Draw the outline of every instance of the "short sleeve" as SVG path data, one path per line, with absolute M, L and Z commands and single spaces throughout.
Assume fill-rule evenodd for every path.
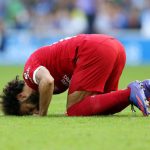
M 29 59 L 27 61 L 24 68 L 23 76 L 24 80 L 28 86 L 34 90 L 38 90 L 38 86 L 35 80 L 35 74 L 40 67 L 42 67 L 37 59 L 31 55 Z

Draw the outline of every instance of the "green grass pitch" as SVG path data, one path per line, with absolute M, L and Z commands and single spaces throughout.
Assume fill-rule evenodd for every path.
M 43 118 L 31 116 L 29 117 L 14 117 L 4 116 L 1 112 L 0 119 L 0 150 L 114 150 L 148 150 L 150 145 L 150 137 L 149 133 L 150 129 L 150 117 L 143 117 L 140 111 L 136 109 L 137 110 L 136 114 L 132 114 L 129 107 L 122 111 L 122 112 L 115 115 L 106 117 L 102 116 L 88 117 L 65 117 L 64 114 L 65 111 L 66 93 L 54 97 L 49 110 L 48 116 Z M 137 67 L 126 67 L 121 78 L 120 83 L 120 88 L 125 88 L 128 84 L 130 82 L 137 79 L 142 80 L 150 77 L 150 66 L 141 66 Z M 18 73 L 21 77 L 22 67 L 20 66 L 12 67 L 10 66 L 0 66 L 0 91 L 2 91 L 3 86 Z

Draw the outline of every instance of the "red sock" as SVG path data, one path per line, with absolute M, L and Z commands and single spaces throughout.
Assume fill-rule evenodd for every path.
M 79 102 L 73 105 L 69 108 L 68 107 L 67 112 L 68 116 L 82 116 L 99 115 L 104 115 L 113 114 L 119 112 L 125 108 L 130 104 L 129 99 L 130 93 L 130 89 L 124 89 L 126 90 L 121 90 L 109 93 L 96 95 L 94 96 L 89 96 L 85 98 Z

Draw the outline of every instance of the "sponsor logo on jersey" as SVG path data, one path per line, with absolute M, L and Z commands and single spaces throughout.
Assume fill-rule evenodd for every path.
M 68 87 L 70 83 L 70 78 L 66 75 L 65 74 L 61 80 L 62 84 Z
M 24 77 L 27 81 L 28 79 L 32 82 L 33 82 L 30 76 L 29 77 L 30 67 L 28 67 L 26 71 L 25 73 L 24 71 Z

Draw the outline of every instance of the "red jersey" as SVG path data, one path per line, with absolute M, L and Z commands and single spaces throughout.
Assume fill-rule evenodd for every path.
M 67 89 L 69 85 L 71 77 L 73 72 L 76 59 L 76 54 L 79 46 L 82 42 L 84 38 L 84 36 L 74 36 L 76 37 L 67 38 L 59 41 L 51 45 L 42 47 L 37 50 L 30 56 L 25 65 L 24 70 L 23 77 L 28 86 L 35 90 L 37 90 L 38 86 L 36 83 L 35 78 L 35 74 L 38 69 L 42 66 L 47 68 L 54 79 L 55 85 L 59 90 L 59 91 L 63 91 Z
M 63 92 L 69 87 L 69 93 L 76 91 L 89 91 L 104 92 L 104 90 L 109 91 L 108 90 L 113 90 L 117 89 L 119 77 L 120 77 L 123 67 L 125 63 L 125 54 L 123 46 L 117 40 L 110 36 L 97 34 L 83 34 L 69 38 L 67 38 L 48 46 L 42 47 L 37 50 L 30 56 L 25 65 L 24 70 L 23 77 L 28 86 L 35 90 L 39 89 L 37 83 L 36 85 L 35 75 L 39 68 L 43 67 L 47 68 L 54 79 L 54 83 L 58 90 L 58 91 Z M 107 81 L 111 80 L 110 84 L 108 84 Z M 115 66 L 120 69 L 115 70 Z M 113 64 L 118 64 L 118 66 Z M 107 83 L 107 87 L 105 84 Z M 122 67 L 117 67 L 120 66 Z

